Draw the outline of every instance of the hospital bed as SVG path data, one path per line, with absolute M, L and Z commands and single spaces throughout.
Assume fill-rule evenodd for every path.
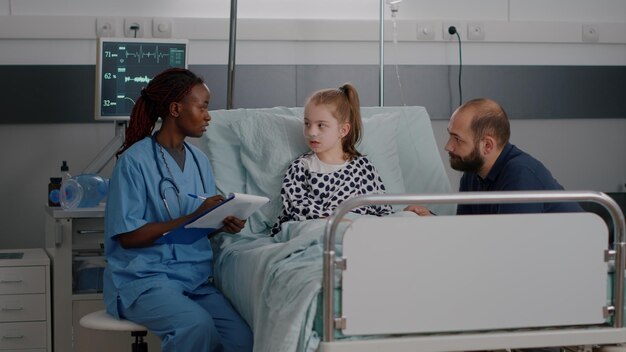
M 536 192 L 496 194 L 453 194 L 441 160 L 426 110 L 420 107 L 363 108 L 364 136 L 359 148 L 377 168 L 389 194 L 357 197 L 343 203 L 330 218 L 285 224 L 277 237 L 266 236 L 279 213 L 281 179 L 289 163 L 308 148 L 302 138 L 302 108 L 248 109 L 213 111 L 211 125 L 199 144 L 211 160 L 220 193 L 241 192 L 269 196 L 270 202 L 250 218 L 241 234 L 220 236 L 214 241 L 216 282 L 250 326 L 255 333 L 255 351 L 454 351 L 561 346 L 599 346 L 626 343 L 626 330 L 623 326 L 624 215 L 610 198 L 596 192 Z M 455 204 L 475 202 L 529 202 L 540 201 L 592 201 L 605 206 L 612 215 L 618 239 L 609 241 L 607 225 L 595 214 L 539 214 L 454 216 Z M 362 204 L 392 204 L 398 213 L 387 217 L 357 216 L 349 210 Z M 439 217 L 419 217 L 400 210 L 407 204 L 427 204 Z

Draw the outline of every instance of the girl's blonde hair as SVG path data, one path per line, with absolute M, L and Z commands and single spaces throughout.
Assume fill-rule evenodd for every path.
M 347 154 L 350 159 L 363 155 L 356 149 L 356 145 L 360 142 L 362 133 L 362 123 L 360 111 L 360 103 L 357 90 L 351 83 L 346 83 L 335 89 L 324 89 L 314 92 L 307 100 L 305 111 L 310 106 L 325 105 L 331 107 L 331 113 L 337 120 L 340 124 L 347 123 L 351 126 L 348 133 L 342 140 L 343 152 Z

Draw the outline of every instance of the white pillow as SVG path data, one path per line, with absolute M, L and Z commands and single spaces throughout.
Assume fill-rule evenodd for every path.
M 396 137 L 398 149 L 399 164 L 401 168 L 406 193 L 412 194 L 431 193 L 451 193 L 450 183 L 438 150 L 444 146 L 437 145 L 434 135 L 429 115 L 424 107 L 407 107 L 368 107 L 360 109 L 364 118 L 376 114 L 383 114 L 398 113 L 400 117 Z M 450 215 L 456 213 L 456 204 L 428 205 L 433 212 L 442 215 Z
M 227 195 L 232 192 L 242 193 L 246 193 L 245 182 L 246 172 L 241 162 L 240 153 L 240 143 L 239 139 L 233 132 L 230 126 L 231 122 L 246 118 L 246 110 L 240 109 L 236 110 L 220 110 L 211 112 L 212 119 L 208 128 L 197 145 L 202 150 L 205 152 L 211 163 L 217 189 L 220 194 Z
M 241 146 L 240 153 L 241 163 L 246 171 L 245 178 L 246 192 L 251 194 L 262 195 L 269 198 L 270 202 L 254 214 L 249 221 L 251 228 L 254 233 L 264 232 L 273 226 L 276 221 L 281 210 L 280 192 L 284 175 L 290 163 L 298 156 L 308 151 L 308 147 L 302 135 L 302 120 L 292 114 L 289 110 L 271 109 L 251 110 L 249 118 L 232 122 L 231 127 L 233 132 L 239 139 Z
M 401 115 L 396 112 L 391 112 L 386 114 L 373 114 L 372 116 L 362 117 L 363 125 L 363 133 L 361 142 L 358 146 L 358 150 L 368 158 L 376 168 L 385 186 L 387 194 L 400 194 L 405 193 L 405 188 L 400 161 L 398 154 L 398 146 L 396 141 Z

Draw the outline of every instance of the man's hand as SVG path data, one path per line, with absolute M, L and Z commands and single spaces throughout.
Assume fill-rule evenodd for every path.
M 406 211 L 410 211 L 415 213 L 420 216 L 430 216 L 434 215 L 428 208 L 423 206 L 417 205 L 409 205 L 403 210 Z

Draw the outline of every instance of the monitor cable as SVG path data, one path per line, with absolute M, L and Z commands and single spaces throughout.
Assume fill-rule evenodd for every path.
M 133 25 L 129 28 L 133 31 L 134 31 L 134 38 L 137 38 L 137 33 L 140 27 L 138 26 L 140 25 Z
M 459 50 L 459 72 L 458 79 L 459 99 L 459 106 L 462 105 L 463 100 L 462 97 L 462 52 L 461 39 L 459 34 L 455 26 L 450 26 L 448 29 L 448 33 L 451 35 L 456 35 L 458 40 Z

